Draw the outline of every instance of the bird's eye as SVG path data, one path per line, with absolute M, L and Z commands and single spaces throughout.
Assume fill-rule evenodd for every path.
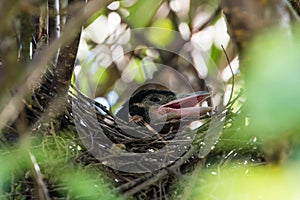
M 151 102 L 156 102 L 154 103 L 160 102 L 160 98 L 156 97 L 152 97 L 149 99 Z

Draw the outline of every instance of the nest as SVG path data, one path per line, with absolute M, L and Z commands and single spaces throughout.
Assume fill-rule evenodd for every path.
M 70 102 L 72 102 L 72 116 L 78 132 L 80 132 L 79 136 L 83 142 L 87 140 L 89 144 L 93 143 L 92 145 L 88 145 L 85 159 L 98 158 L 93 160 L 102 166 L 108 176 L 114 180 L 117 191 L 127 196 L 134 196 L 139 199 L 168 199 L 170 188 L 178 179 L 182 174 L 190 172 L 197 166 L 202 164 L 205 159 L 198 156 L 201 142 L 209 125 L 210 117 L 206 117 L 206 122 L 196 130 L 187 129 L 185 125 L 165 136 L 153 134 L 149 137 L 137 138 L 133 136 L 132 132 L 137 132 L 141 135 L 147 135 L 149 131 L 147 128 L 138 126 L 133 127 L 123 120 L 116 117 L 102 105 L 87 97 L 74 87 L 70 92 Z M 153 170 L 154 163 L 153 163 L 142 156 L 147 152 L 152 152 L 159 151 L 162 149 L 170 150 L 170 152 L 164 152 L 170 156 L 163 166 Z M 128 160 L 126 156 L 123 160 L 110 154 L 109 155 L 104 152 L 98 153 L 97 149 L 99 146 L 121 156 L 123 152 L 130 152 L 136 155 L 140 153 L 139 161 L 132 158 Z M 185 152 L 180 156 L 172 155 L 171 150 L 180 149 Z M 185 124 L 192 119 L 182 119 L 181 123 Z M 191 137 L 192 134 L 194 136 L 192 141 L 190 139 L 185 143 L 186 139 Z M 111 141 L 106 143 L 105 137 Z M 144 164 L 149 162 L 149 168 Z M 157 162 L 157 160 L 153 159 L 152 162 Z M 138 165 L 143 162 L 143 166 Z

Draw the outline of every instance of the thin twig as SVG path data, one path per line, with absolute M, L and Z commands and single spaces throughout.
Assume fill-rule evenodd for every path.
M 124 193 L 125 196 L 131 196 L 139 192 L 143 189 L 166 177 L 169 173 L 171 171 L 175 171 L 181 166 L 189 159 L 190 159 L 193 154 L 197 151 L 197 147 L 196 146 L 192 146 L 186 154 L 185 154 L 177 160 L 174 164 L 167 168 L 163 169 L 156 174 L 153 175 L 153 177 L 142 183 L 132 188 Z M 202 163 L 206 160 L 202 158 L 201 163 Z
M 193 31 L 193 34 L 197 32 L 202 31 L 205 27 L 206 29 L 207 25 L 211 24 L 221 12 L 221 10 L 222 10 L 220 5 L 219 4 L 217 8 L 212 15 L 200 26 L 197 30 Z
M 41 172 L 40 168 L 34 155 L 30 152 L 29 151 L 29 155 L 32 165 L 32 169 L 34 174 L 34 178 L 36 185 L 37 198 L 41 200 L 50 200 L 50 198 L 48 190 L 46 185 L 44 181 L 43 180 L 43 176 Z
M 14 97 L 9 101 L 7 106 L 1 111 L 0 116 L 0 132 L 9 121 L 15 121 L 18 115 L 23 108 L 23 104 L 21 100 L 29 90 L 40 78 L 47 67 L 48 59 L 45 58 L 51 58 L 56 52 L 59 47 L 63 44 L 65 44 L 73 39 L 76 36 L 73 34 L 63 34 L 60 38 L 53 41 L 46 49 L 41 51 L 37 57 L 32 60 L 25 68 L 29 69 L 23 73 L 25 78 L 16 90 L 17 91 Z M 73 33 L 77 33 L 81 26 L 92 16 L 102 8 L 108 5 L 112 0 L 103 1 L 101 0 L 89 1 L 83 8 L 81 12 L 77 12 L 70 20 L 70 23 L 66 25 L 64 32 Z
M 235 78 L 233 70 L 228 56 L 226 52 L 226 50 L 225 50 L 223 45 L 221 45 L 221 47 L 225 55 L 226 59 L 228 63 L 228 65 L 232 74 L 232 84 L 230 96 L 228 101 L 225 107 L 227 107 L 231 101 L 231 100 L 233 96 L 235 82 Z

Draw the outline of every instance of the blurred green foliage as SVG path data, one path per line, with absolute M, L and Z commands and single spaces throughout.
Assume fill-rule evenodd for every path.
M 298 187 L 299 174 L 300 130 L 300 92 L 299 88 L 300 84 L 299 52 L 300 44 L 300 27 L 296 25 L 291 30 L 283 29 L 273 29 L 263 34 L 252 42 L 244 55 L 241 65 L 245 77 L 247 90 L 245 94 L 247 98 L 245 106 L 235 105 L 241 108 L 234 113 L 228 113 L 223 133 L 212 154 L 216 153 L 215 159 L 210 159 L 206 162 L 206 166 L 199 167 L 193 174 L 188 176 L 179 186 L 177 199 L 206 199 L 220 199 L 224 200 L 247 199 L 264 199 L 268 200 L 293 199 L 299 199 L 300 193 Z M 268 166 L 265 160 L 269 161 Z
M 165 19 L 160 19 L 156 21 L 152 24 L 152 27 L 155 27 L 155 29 L 150 29 L 148 33 L 149 40 L 157 46 L 160 46 L 165 47 L 171 43 L 174 39 L 175 32 L 171 30 L 175 29 L 174 28 L 173 22 L 168 18 L 163 18 Z
M 134 59 L 131 59 L 128 65 L 128 69 L 131 76 L 132 74 L 134 81 L 136 81 L 138 83 L 143 83 L 145 81 L 145 77 L 143 68 L 141 60 L 136 58 L 132 58 Z
M 126 19 L 129 24 L 134 28 L 139 28 L 147 26 L 151 21 L 157 10 L 163 1 L 161 0 L 140 0 L 130 7 L 127 8 L 130 14 L 129 15 Z
M 31 189 L 29 185 L 34 185 L 34 176 L 33 164 L 38 164 L 43 174 L 43 177 L 47 182 L 48 189 L 51 194 L 56 193 L 57 197 L 65 196 L 68 199 L 119 199 L 119 197 L 112 191 L 111 186 L 107 179 L 96 167 L 90 166 L 85 166 L 79 162 L 76 165 L 76 159 L 80 157 L 84 152 L 78 140 L 74 137 L 74 133 L 68 132 L 63 132 L 57 135 L 49 135 L 42 139 L 37 137 L 31 138 L 31 141 L 26 140 L 19 148 L 15 148 L 8 151 L 2 149 L 0 159 L 1 163 L 0 170 L 0 197 L 6 199 L 18 198 L 25 200 Z M 34 163 L 30 158 L 31 153 L 36 159 L 38 163 Z M 54 189 L 52 185 L 56 185 Z
M 245 56 L 246 60 L 245 66 L 248 95 L 248 99 L 247 108 L 249 113 L 251 113 L 251 130 L 260 136 L 265 138 L 280 137 L 284 132 L 293 131 L 299 131 L 300 114 L 300 92 L 299 88 L 300 84 L 300 78 L 299 80 L 300 70 L 299 66 L 300 60 L 299 54 L 300 40 L 300 34 L 299 27 L 294 27 L 294 30 L 275 30 L 269 31 L 255 40 Z
M 280 200 L 284 199 L 295 200 L 299 198 L 300 194 L 298 187 L 299 174 L 296 166 L 292 167 L 288 166 L 282 168 L 275 166 L 243 166 L 243 164 L 233 163 L 225 167 L 215 166 L 208 170 L 200 170 L 194 173 L 194 176 L 189 178 L 189 187 L 186 187 L 185 194 L 180 197 L 180 199 L 186 199 L 193 200 L 200 199 L 211 200 L 215 199 L 224 200 L 251 200 L 255 199 L 274 200 Z
M 245 75 L 247 91 L 247 100 L 246 107 L 242 107 L 243 102 L 236 101 L 227 114 L 223 134 L 211 154 L 206 167 L 198 166 L 193 174 L 182 177 L 182 184 L 175 188 L 174 199 L 231 199 L 299 199 L 300 194 L 297 187 L 299 178 L 300 141 L 299 137 L 300 125 L 300 77 L 300 59 L 299 55 L 300 41 L 300 28 L 296 26 L 291 30 L 269 30 L 254 41 L 243 56 L 242 68 Z M 85 152 L 77 135 L 70 131 L 47 135 L 40 138 L 35 136 L 29 140 L 24 140 L 14 148 L 3 146 L 0 150 L 0 197 L 4 199 L 16 198 L 21 199 L 27 199 L 25 192 L 29 187 L 26 183 L 33 180 L 33 162 L 30 158 L 30 153 L 35 156 L 40 167 L 44 178 L 49 186 L 56 185 L 55 192 L 69 199 L 122 199 L 112 191 L 112 184 L 95 165 L 78 161 Z M 120 1 L 120 8 L 128 10 L 129 15 L 124 17 L 120 23 L 126 23 L 130 28 L 157 27 L 148 32 L 149 41 L 160 47 L 166 47 L 174 41 L 174 30 L 178 30 L 179 20 L 186 21 L 191 35 L 197 32 L 197 27 L 193 30 L 194 19 L 199 12 L 200 5 L 203 1 L 191 1 L 190 16 L 176 16 L 176 12 L 167 7 L 167 15 L 162 17 L 156 17 L 157 12 L 164 1 L 160 0 L 140 0 L 129 6 Z M 111 79 L 113 71 L 107 72 L 107 66 L 99 66 L 92 70 L 96 62 L 94 58 L 90 60 L 81 60 L 82 67 L 90 69 L 79 77 L 73 77 L 73 83 L 79 79 L 82 91 L 88 94 L 91 85 L 105 85 Z M 122 69 L 133 71 L 132 78 L 136 83 L 145 83 L 147 70 L 151 70 L 152 58 L 148 60 L 132 56 L 126 66 Z M 261 166 L 262 162 L 258 161 L 260 148 L 267 149 L 275 154 L 291 153 L 285 157 L 283 166 Z M 206 52 L 210 57 L 208 65 L 209 70 L 221 60 L 222 52 L 216 44 L 212 44 L 211 48 Z M 8 68 L 12 76 L 8 76 L 6 85 L 11 85 L 19 79 L 20 74 L 16 73 L 14 68 Z M 12 49 L 8 55 L 9 63 L 16 63 L 17 49 Z M 103 8 L 90 19 L 89 24 L 99 16 L 108 15 L 109 11 Z M 216 8 L 217 1 L 204 1 Z M 243 82 L 236 82 L 235 88 L 244 87 Z M 121 17 L 123 12 L 118 12 Z M 107 35 L 107 41 L 111 43 Z M 49 187 L 50 193 L 53 188 Z M 172 12 L 173 16 L 168 14 Z

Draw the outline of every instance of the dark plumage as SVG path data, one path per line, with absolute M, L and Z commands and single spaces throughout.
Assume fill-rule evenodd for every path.
M 209 97 L 209 93 L 204 91 L 188 94 L 177 94 L 171 91 L 165 90 L 159 90 L 152 89 L 148 90 L 142 90 L 133 95 L 125 104 L 121 110 L 117 114 L 117 116 L 127 121 L 133 121 L 137 123 L 142 122 L 141 125 L 145 123 L 150 124 L 152 120 L 159 122 L 163 115 L 166 117 L 166 120 L 177 119 L 188 116 L 200 116 L 205 114 L 212 108 L 208 107 L 205 107 L 209 109 L 198 110 L 201 107 L 196 107 L 196 105 L 202 102 Z M 152 118 L 157 117 L 158 119 Z
M 154 109 L 158 109 L 158 107 L 171 101 L 176 99 L 175 93 L 171 92 L 172 91 L 160 90 L 156 90 L 152 89 L 150 90 L 142 90 L 137 93 L 130 98 L 124 105 L 120 111 L 118 112 L 116 116 L 126 121 L 131 122 L 131 121 L 142 126 L 145 126 L 144 122 L 145 123 L 150 124 L 151 122 L 151 114 L 150 112 Z
M 145 149 L 149 149 L 155 140 L 157 148 L 159 148 L 165 145 L 164 141 L 172 139 L 176 134 L 181 124 L 182 118 L 193 117 L 201 117 L 211 110 L 211 107 L 200 107 L 196 107 L 196 105 L 202 102 L 209 97 L 209 92 L 200 92 L 189 94 L 177 94 L 171 91 L 165 90 L 147 89 L 149 90 L 141 90 L 136 93 L 126 102 L 122 108 L 116 115 L 117 119 L 116 118 L 117 123 L 124 121 L 128 123 L 131 128 L 127 129 L 123 127 L 123 131 L 135 138 L 131 141 L 125 142 L 126 147 L 136 147 Z

